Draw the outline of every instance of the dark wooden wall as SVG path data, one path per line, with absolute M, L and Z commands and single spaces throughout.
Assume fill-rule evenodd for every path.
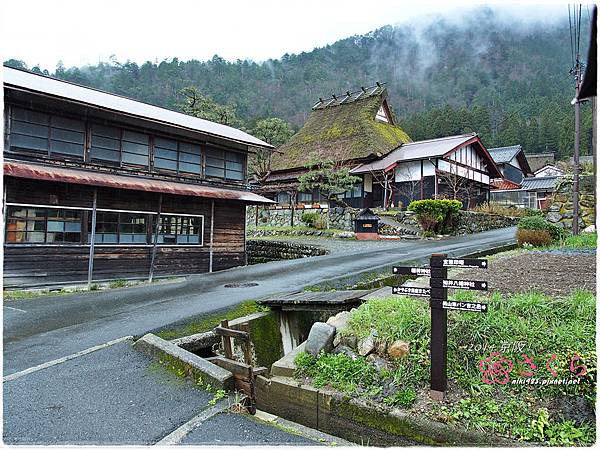
M 47 285 L 55 283 L 86 282 L 88 277 L 89 245 L 34 245 L 15 244 L 4 246 L 4 287 Z M 183 247 L 173 246 L 157 246 L 154 276 L 182 275 L 209 272 L 211 200 L 197 197 L 169 195 L 163 195 L 162 212 L 173 213 L 204 215 L 204 245 Z M 213 239 L 213 270 L 221 270 L 245 264 L 245 204 L 233 201 L 215 200 L 214 234 Z M 84 207 L 93 207 L 93 187 L 73 184 L 45 182 L 5 177 L 7 203 Z M 126 278 L 148 278 L 150 267 L 152 246 L 123 245 L 107 247 L 95 246 L 93 281 Z M 158 211 L 159 194 L 106 188 L 98 188 L 97 208 L 143 211 Z

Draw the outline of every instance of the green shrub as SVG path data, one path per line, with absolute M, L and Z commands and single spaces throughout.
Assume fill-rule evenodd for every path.
M 319 220 L 320 214 L 313 212 L 311 213 L 303 213 L 301 216 L 301 221 L 305 223 L 308 227 L 313 227 L 315 222 L 315 221 Z
M 325 215 L 321 214 L 317 214 L 317 216 L 313 222 L 312 226 L 317 229 L 323 230 L 322 229 L 327 229 L 327 225 Z
M 459 211 L 462 207 L 462 203 L 457 200 L 440 200 L 429 199 L 413 201 L 408 205 L 408 210 L 415 213 L 424 232 L 432 232 L 438 234 L 450 233 L 457 227 Z
M 522 214 L 526 217 L 542 217 L 544 216 L 544 212 L 542 210 L 538 209 L 529 208 L 525 208 L 524 210 L 524 214 Z
M 538 232 L 544 231 L 550 234 L 551 240 L 549 243 L 542 245 L 547 245 L 554 241 L 558 241 L 562 239 L 564 232 L 560 227 L 547 221 L 541 216 L 537 215 L 527 216 L 520 219 L 517 226 L 519 230 L 540 231 Z M 528 234 L 533 238 L 534 234 Z M 544 233 L 538 233 L 540 237 Z M 524 236 L 526 234 L 520 233 Z

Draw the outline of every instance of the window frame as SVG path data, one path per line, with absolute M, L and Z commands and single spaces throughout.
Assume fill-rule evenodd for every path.
M 10 202 L 6 203 L 7 211 L 4 218 L 4 245 L 13 247 L 26 246 L 47 246 L 56 247 L 63 246 L 90 247 L 91 232 L 90 228 L 93 208 L 87 207 L 81 207 L 48 205 L 17 203 Z M 205 247 L 205 215 L 199 214 L 177 213 L 161 213 L 150 211 L 128 210 L 104 208 L 96 208 L 97 212 L 118 214 L 117 231 L 117 239 L 119 239 L 121 222 L 120 218 L 120 214 L 144 215 L 146 219 L 146 234 L 147 238 L 145 243 L 135 243 L 131 242 L 123 243 L 119 242 L 113 243 L 103 243 L 95 242 L 94 247 L 154 247 L 155 223 L 155 217 L 161 216 L 171 216 L 201 218 L 201 223 L 199 229 L 199 243 L 173 244 L 156 243 L 157 247 Z M 17 208 L 40 209 L 46 210 L 44 217 L 44 242 L 8 242 L 6 238 L 9 231 L 7 225 L 9 217 L 8 213 L 8 209 L 13 207 Z M 80 239 L 78 243 L 65 241 L 56 243 L 51 242 L 47 242 L 48 214 L 47 210 L 75 210 L 81 212 L 80 222 L 81 226 Z M 84 212 L 87 212 L 88 217 L 86 222 Z

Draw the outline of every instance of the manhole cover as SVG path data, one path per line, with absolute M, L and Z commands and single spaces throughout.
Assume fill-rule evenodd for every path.
M 258 283 L 250 282 L 248 283 L 235 283 L 225 284 L 224 287 L 227 288 L 244 288 L 258 286 Z

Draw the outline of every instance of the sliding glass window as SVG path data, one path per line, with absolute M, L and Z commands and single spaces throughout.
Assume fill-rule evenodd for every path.
M 81 229 L 82 211 L 74 210 L 50 209 L 37 208 L 14 206 L 8 206 L 7 210 L 6 233 L 6 243 L 81 243 Z

